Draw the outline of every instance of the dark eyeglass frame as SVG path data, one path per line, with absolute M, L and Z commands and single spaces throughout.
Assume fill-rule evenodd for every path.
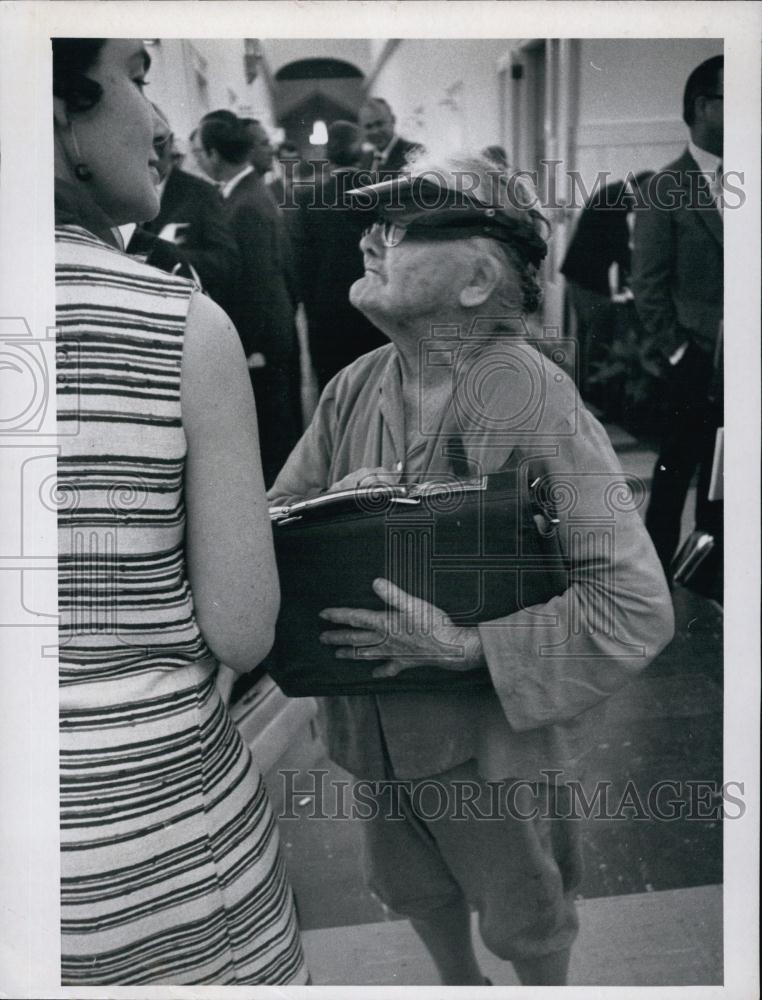
M 391 248 L 399 245 L 408 233 L 408 227 L 382 220 L 377 220 L 365 228 L 362 235 L 365 238 L 371 236 L 378 236 L 383 244 L 386 248 Z
M 485 236 L 501 239 L 489 217 L 480 216 L 476 218 L 453 218 L 449 224 L 430 225 L 419 225 L 414 222 L 406 224 L 398 223 L 387 220 L 377 220 L 363 230 L 363 237 L 377 235 L 386 249 L 398 246 L 406 238 L 423 241 L 438 242 L 480 236 Z
M 174 139 L 174 133 L 170 132 L 165 136 L 155 139 L 153 145 L 155 151 L 160 154 L 164 152 L 169 147 L 170 147 Z

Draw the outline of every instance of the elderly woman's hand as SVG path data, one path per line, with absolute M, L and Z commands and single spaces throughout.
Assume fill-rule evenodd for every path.
M 319 641 L 336 647 L 335 656 L 340 659 L 379 660 L 384 661 L 373 670 L 373 677 L 391 677 L 410 667 L 430 665 L 457 671 L 471 670 L 485 665 L 478 628 L 455 626 L 446 614 L 431 604 L 407 593 L 386 579 L 376 579 L 373 584 L 374 592 L 390 606 L 382 611 L 344 608 L 326 608 L 320 614 L 322 620 L 346 627 L 323 632 Z

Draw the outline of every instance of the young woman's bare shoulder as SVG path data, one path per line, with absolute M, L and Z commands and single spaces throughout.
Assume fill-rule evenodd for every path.
M 187 316 L 182 369 L 182 400 L 184 423 L 198 416 L 206 416 L 230 402 L 230 397 L 242 394 L 248 399 L 251 393 L 244 352 L 238 335 L 230 319 L 220 307 L 205 295 L 198 293 L 192 296 Z

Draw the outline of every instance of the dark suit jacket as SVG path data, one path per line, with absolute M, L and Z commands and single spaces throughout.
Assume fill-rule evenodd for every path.
M 387 157 L 378 170 L 379 180 L 391 178 L 398 175 L 406 165 L 408 155 L 423 148 L 420 144 L 410 141 L 398 136 Z M 374 158 L 373 153 L 364 154 L 359 164 L 360 170 L 366 171 L 370 169 Z
M 364 274 L 363 259 L 359 244 L 364 230 L 373 220 L 368 214 L 353 207 L 345 192 L 353 188 L 362 172 L 350 169 L 336 171 L 325 179 L 313 199 L 310 192 L 300 193 L 300 212 L 299 269 L 302 276 L 303 297 L 308 321 L 310 351 L 313 362 L 322 382 L 363 354 L 388 342 L 387 338 L 349 302 L 349 290 L 354 281 Z
M 296 348 L 294 319 L 297 296 L 294 274 L 293 253 L 281 213 L 262 178 L 252 171 L 239 182 L 225 201 L 225 214 L 238 246 L 242 264 L 240 278 L 236 285 L 231 303 L 230 314 L 241 338 L 246 354 L 261 352 L 271 364 L 293 357 Z
M 647 330 L 658 337 L 667 356 L 687 339 L 705 354 L 714 355 L 723 308 L 723 227 L 722 218 L 712 200 L 711 192 L 694 159 L 687 150 L 680 158 L 650 178 L 647 188 L 648 208 L 636 209 L 633 260 L 632 287 L 637 311 Z
M 218 190 L 208 182 L 175 168 L 167 179 L 162 196 L 159 216 L 135 230 L 127 249 L 128 253 L 146 253 L 148 263 L 171 272 L 176 264 L 190 263 L 198 274 L 206 291 L 224 308 L 229 308 L 230 296 L 240 264 L 238 250 L 235 240 L 224 217 L 224 206 Z M 182 245 L 159 239 L 158 235 L 165 226 L 172 223 L 184 225 Z
M 596 193 L 580 214 L 577 225 L 560 270 L 567 279 L 582 287 L 608 297 L 610 293 L 608 274 L 611 264 L 616 262 L 619 266 L 621 280 L 626 281 L 630 271 L 629 228 L 627 224 L 627 206 L 623 196 L 624 182 L 615 182 Z

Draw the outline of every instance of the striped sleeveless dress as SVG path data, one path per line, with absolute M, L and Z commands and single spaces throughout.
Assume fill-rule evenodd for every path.
M 197 626 L 184 561 L 183 473 L 186 444 L 180 409 L 180 371 L 185 324 L 193 285 L 132 260 L 76 225 L 56 229 L 57 345 L 59 441 L 58 482 L 60 665 L 61 974 L 64 985 L 145 984 L 301 984 L 307 980 L 292 898 L 279 848 L 275 822 L 260 775 L 218 695 L 215 683 L 216 663 Z

